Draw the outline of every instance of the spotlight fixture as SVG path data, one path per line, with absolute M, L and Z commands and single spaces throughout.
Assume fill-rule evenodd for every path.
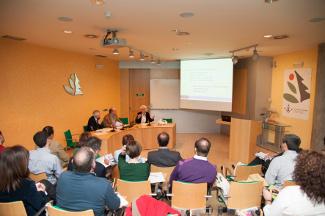
M 151 59 L 150 63 L 155 64 L 155 60 L 153 56 L 151 54 Z
M 233 63 L 233 65 L 237 64 L 238 61 L 238 57 L 236 56 L 234 56 L 234 51 L 233 54 L 231 58 Z
M 116 47 L 113 51 L 113 52 L 114 55 L 118 55 L 119 53 L 118 49 Z
M 98 5 L 106 3 L 102 0 L 91 0 L 91 3 L 96 4 Z
M 161 65 L 161 61 L 158 57 L 157 65 L 160 66 Z
M 130 55 L 129 53 L 129 58 L 134 58 L 134 54 L 132 50 L 131 51 L 131 47 L 129 51 Z
M 253 56 L 252 57 L 254 61 L 257 61 L 259 58 L 259 56 L 257 52 L 256 47 L 255 48 L 253 52 Z
M 265 3 L 270 3 L 277 2 L 279 0 L 265 0 Z
M 143 61 L 145 60 L 144 55 L 141 51 L 140 53 L 140 59 L 138 60 Z

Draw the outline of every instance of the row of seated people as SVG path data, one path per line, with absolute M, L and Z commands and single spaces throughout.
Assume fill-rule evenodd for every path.
M 0 202 L 7 201 L 24 200 L 27 212 L 31 215 L 47 200 L 42 191 L 48 190 L 48 185 L 55 184 L 58 205 L 64 209 L 77 211 L 89 209 L 93 209 L 96 215 L 103 215 L 103 210 L 105 205 L 112 209 L 118 208 L 119 204 L 109 182 L 105 179 L 96 177 L 93 170 L 99 165 L 94 161 L 101 147 L 101 141 L 95 137 L 86 138 L 85 146 L 76 151 L 71 161 L 74 171 L 59 173 L 60 167 L 58 162 L 47 154 L 50 143 L 47 132 L 37 132 L 34 137 L 35 144 L 41 148 L 28 152 L 24 147 L 18 146 L 7 148 L 0 156 L 1 161 L 0 169 L 1 173 L 0 188 Z M 282 159 L 292 151 L 292 146 L 300 146 L 300 138 L 293 135 L 285 135 L 282 146 L 284 154 L 273 160 L 267 172 L 273 173 L 275 168 L 278 170 L 274 180 L 279 180 L 288 168 L 288 161 L 295 164 L 294 169 L 290 175 L 301 185 L 280 192 L 277 199 L 272 203 L 270 197 L 271 191 L 264 190 L 263 194 L 266 201 L 265 215 L 271 215 L 275 212 L 286 210 L 292 211 L 303 205 L 304 209 L 298 209 L 298 213 L 304 211 L 316 213 L 325 213 L 324 182 L 324 155 L 311 151 L 305 151 L 289 160 Z M 159 150 L 148 154 L 148 163 L 140 163 L 139 158 L 141 151 L 141 145 L 130 136 L 123 137 L 123 146 L 118 158 L 121 179 L 138 181 L 147 179 L 149 175 L 149 163 L 159 166 L 159 162 L 164 162 L 163 166 L 176 166 L 170 177 L 170 185 L 175 180 L 197 183 L 206 182 L 211 186 L 214 182 L 217 170 L 215 166 L 207 161 L 207 156 L 212 145 L 207 139 L 201 138 L 195 142 L 195 156 L 190 159 L 182 160 L 178 152 L 169 151 L 166 147 L 169 140 L 168 134 L 163 133 L 158 136 Z M 55 161 L 51 175 L 47 175 L 49 183 L 39 184 L 36 188 L 34 183 L 28 179 L 28 170 L 26 163 L 33 164 L 32 158 L 35 158 L 35 151 L 45 155 L 38 153 L 38 164 L 43 158 L 47 165 L 51 161 Z M 297 195 L 294 204 L 288 197 L 292 194 Z M 57 172 L 59 175 L 59 179 L 56 185 Z M 273 163 L 281 158 L 281 163 Z M 79 181 L 84 181 L 84 184 L 79 184 Z M 34 166 L 28 166 L 32 170 Z M 31 190 L 34 194 L 28 194 Z M 275 193 L 280 191 L 276 188 Z M 41 192 L 36 195 L 37 190 Z M 17 164 L 17 160 L 22 162 Z M 46 167 L 42 165 L 40 169 Z M 309 188 L 309 184 L 314 185 Z M 9 168 L 13 169 L 11 173 Z
M 118 118 L 117 113 L 116 107 L 112 107 L 109 109 L 109 113 L 105 115 L 103 120 L 101 119 L 99 110 L 94 110 L 91 117 L 89 119 L 87 125 L 87 131 L 96 131 L 96 130 L 109 127 L 110 128 L 116 128 L 117 124 L 122 125 L 123 125 L 122 121 Z M 143 104 L 140 108 L 141 111 L 137 113 L 137 115 L 135 119 L 135 123 L 148 123 L 154 121 L 155 116 L 150 117 L 150 115 L 148 112 L 148 107 L 144 105 Z

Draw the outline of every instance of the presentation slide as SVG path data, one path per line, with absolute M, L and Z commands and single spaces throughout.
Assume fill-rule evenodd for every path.
M 220 111 L 232 111 L 232 100 L 233 78 L 233 64 L 231 58 L 226 58 L 224 59 L 189 60 L 181 61 L 180 96 L 180 108 L 189 109 L 211 110 Z

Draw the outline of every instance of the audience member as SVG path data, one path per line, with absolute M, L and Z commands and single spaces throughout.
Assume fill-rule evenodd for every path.
M 263 210 L 265 216 L 278 215 L 299 215 L 325 215 L 325 157 L 323 154 L 310 150 L 303 150 L 297 157 L 295 169 L 293 175 L 293 180 L 299 185 L 295 186 L 289 186 L 281 190 L 275 188 L 270 191 L 266 189 L 263 189 L 263 194 L 265 201 L 265 206 Z M 272 204 L 272 192 L 279 193 Z
M 182 158 L 179 152 L 174 151 L 170 151 L 167 146 L 169 142 L 169 135 L 165 132 L 163 132 L 158 135 L 157 139 L 158 141 L 159 147 L 158 151 L 152 151 L 148 153 L 148 161 L 147 161 L 150 165 L 152 164 L 159 167 L 169 167 L 176 166 L 176 165 Z
M 61 166 L 62 168 L 67 167 L 69 159 L 69 157 L 67 153 L 64 150 L 61 143 L 53 140 L 54 136 L 54 130 L 52 126 L 47 126 L 43 128 L 43 132 L 44 131 L 47 133 L 48 137 L 49 141 L 50 139 L 50 144 L 49 148 L 52 152 L 52 154 L 58 157 L 61 163 Z
M 102 129 L 103 128 L 102 121 L 100 118 L 100 111 L 98 110 L 94 110 L 93 112 L 93 116 L 89 118 L 87 126 L 87 131 L 95 131 L 99 129 Z
M 29 165 L 29 169 L 31 173 L 35 174 L 46 173 L 47 179 L 48 181 L 54 185 L 62 172 L 61 162 L 60 161 L 57 156 L 51 154 L 51 150 L 49 149 L 50 141 L 46 132 L 44 131 L 39 131 L 34 135 L 33 139 L 35 143 L 39 148 L 35 150 L 30 151 Z
M 140 143 L 136 141 L 132 140 L 125 146 L 123 146 L 122 151 L 119 157 L 118 161 L 119 161 L 118 165 L 120 176 L 121 179 L 131 181 L 137 181 L 148 180 L 149 174 L 150 176 L 150 171 L 149 164 L 145 163 L 139 163 L 138 157 L 140 156 L 142 148 Z M 126 162 L 125 158 L 126 153 L 130 158 L 129 162 Z
M 123 125 L 121 121 L 118 117 L 116 113 L 116 109 L 115 107 L 111 107 L 108 114 L 104 116 L 104 127 L 116 128 L 116 122 L 120 122 Z
M 295 160 L 298 154 L 296 152 L 299 148 L 301 141 L 299 137 L 295 135 L 291 134 L 288 134 L 283 137 L 281 147 L 283 151 L 283 155 L 277 157 L 272 160 L 267 171 L 265 175 L 265 179 L 269 185 L 274 185 L 276 188 L 281 189 L 285 180 L 292 180 L 292 174 L 294 170 L 295 164 Z
M 57 206 L 69 211 L 84 211 L 90 209 L 94 211 L 95 216 L 104 216 L 105 205 L 112 210 L 118 209 L 120 205 L 120 200 L 115 193 L 109 181 L 102 178 L 97 178 L 93 172 L 96 165 L 95 160 L 95 156 L 90 147 L 81 147 L 75 154 L 73 158 L 73 171 L 66 171 L 62 173 L 57 185 Z
M 195 142 L 194 150 L 195 154 L 193 158 L 182 160 L 178 162 L 170 177 L 169 185 L 172 185 L 173 181 L 181 181 L 193 183 L 203 183 L 207 182 L 208 186 L 212 186 L 216 180 L 217 170 L 216 166 L 209 162 L 208 161 L 207 156 L 211 147 L 211 144 L 209 140 L 205 138 L 201 138 Z
M 0 132 L 0 154 L 5 147 L 4 148 L 3 144 L 5 141 L 5 139 L 1 131 Z
M 136 123 L 149 123 L 153 121 L 154 121 L 155 116 L 154 115 L 151 119 L 150 116 L 150 114 L 146 111 L 148 111 L 148 107 L 144 105 L 143 104 L 140 108 L 141 112 L 138 112 L 137 115 L 136 119 Z
M 89 138 L 93 135 L 89 132 L 84 132 L 80 135 L 78 143 L 78 147 L 74 150 L 73 154 L 80 148 L 84 146 L 88 138 Z
M 36 186 L 34 181 L 29 179 L 29 172 L 28 168 L 29 154 L 28 150 L 22 146 L 18 145 L 4 149 L 0 155 L 0 202 L 7 202 L 22 201 L 25 207 L 28 216 L 34 216 L 46 203 L 45 186 L 41 183 Z M 45 210 L 44 212 L 40 215 L 45 215 Z
M 93 152 L 96 158 L 96 154 L 97 156 L 99 152 L 101 147 L 101 141 L 99 138 L 95 137 L 89 137 L 84 145 L 84 146 L 89 147 L 90 147 L 92 152 Z M 100 163 L 96 161 L 95 162 L 96 166 L 94 168 L 94 173 L 95 173 L 97 177 L 102 177 L 106 178 L 106 175 L 107 177 L 105 166 Z M 68 170 L 73 171 L 73 160 L 74 156 L 69 160 Z
M 131 140 L 134 140 L 134 137 L 130 134 L 126 134 L 128 135 L 124 135 L 122 139 L 122 148 L 120 150 L 116 150 L 114 153 L 114 160 L 117 164 L 118 162 L 118 158 L 122 151 L 123 147 L 127 145 Z M 126 153 L 125 157 L 125 161 L 128 162 L 129 162 L 130 158 Z M 142 159 L 141 158 L 141 154 L 138 159 L 139 163 L 143 163 Z

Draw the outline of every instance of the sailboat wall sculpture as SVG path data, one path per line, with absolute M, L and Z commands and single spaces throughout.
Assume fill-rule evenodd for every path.
M 69 80 L 70 87 L 64 85 L 64 88 L 68 94 L 73 95 L 83 95 L 83 94 L 80 89 L 82 87 L 79 84 L 79 79 L 78 79 L 76 74 L 71 74 L 68 80 Z

